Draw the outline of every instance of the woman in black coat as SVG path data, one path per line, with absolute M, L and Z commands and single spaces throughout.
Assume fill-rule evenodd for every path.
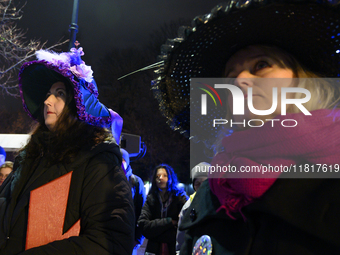
M 184 191 L 180 191 L 177 187 L 178 183 L 176 175 L 171 167 L 166 164 L 161 164 L 155 168 L 152 180 L 152 186 L 150 190 L 138 221 L 138 224 L 141 229 L 143 234 L 148 240 L 146 251 L 151 254 L 162 255 L 175 255 L 176 235 L 179 213 L 188 198 Z
M 120 254 L 131 255 L 134 237 L 134 213 L 130 188 L 121 165 L 122 161 L 119 148 L 108 129 L 114 119 L 114 114 L 97 100 L 98 92 L 92 76 L 92 70 L 79 58 L 83 53 L 81 48 L 67 53 L 58 54 L 39 50 L 37 55 L 39 60 L 27 63 L 21 68 L 19 82 L 24 108 L 38 124 L 26 146 L 21 150 L 15 161 L 14 170 L 0 188 L 0 254 L 10 255 L 15 254 L 102 254 Z M 58 198 L 66 191 L 66 203 L 53 203 L 44 197 Z M 48 191 L 41 198 L 34 202 L 33 197 L 43 188 Z M 64 178 L 71 175 L 70 183 L 63 187 Z M 65 212 L 60 215 L 55 212 L 64 207 Z M 64 218 L 55 224 L 51 223 L 60 216 Z M 56 182 L 59 186 L 50 189 Z

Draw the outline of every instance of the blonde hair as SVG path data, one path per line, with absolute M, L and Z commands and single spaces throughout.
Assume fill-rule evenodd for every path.
M 302 70 L 298 74 L 299 81 L 296 87 L 304 88 L 311 92 L 311 99 L 307 102 L 303 104 L 306 109 L 310 111 L 321 109 L 327 109 L 338 108 L 340 99 L 339 94 L 339 89 L 337 88 L 325 79 L 318 76 L 311 72 Z M 290 107 L 289 111 L 287 110 L 288 113 L 297 113 L 302 112 L 295 105 L 292 107 Z M 294 98 L 302 98 L 301 93 L 296 93 Z
M 0 167 L 0 171 L 2 168 L 9 168 L 13 169 L 13 162 L 9 161 L 5 161 Z

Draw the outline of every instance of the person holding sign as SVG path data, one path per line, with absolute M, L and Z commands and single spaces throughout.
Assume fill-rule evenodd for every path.
M 26 62 L 19 72 L 19 85 L 24 108 L 38 124 L 26 146 L 21 150 L 15 161 L 14 170 L 0 188 L 0 254 L 117 254 L 131 255 L 134 239 L 134 212 L 130 187 L 121 166 L 122 160 L 119 148 L 109 129 L 114 121 L 122 122 L 120 116 L 99 102 L 97 86 L 92 76 L 92 69 L 81 60 L 83 53 L 82 48 L 74 48 L 69 52 L 59 54 L 42 50 L 37 52 L 38 61 Z M 50 240 L 44 244 L 40 240 Z M 67 235 L 71 229 L 73 234 Z M 37 213 L 35 208 L 41 208 Z

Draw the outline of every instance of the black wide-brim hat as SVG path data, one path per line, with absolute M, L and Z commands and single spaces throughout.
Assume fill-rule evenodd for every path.
M 20 92 L 24 108 L 31 118 L 39 121 L 43 120 L 43 105 L 47 94 L 53 84 L 58 81 L 64 82 L 66 86 L 70 87 L 73 92 L 78 118 L 82 121 L 86 122 L 91 125 L 105 127 L 110 127 L 113 117 L 109 109 L 98 100 L 98 91 L 97 86 L 92 76 L 92 71 L 80 58 L 80 50 L 74 49 L 73 51 L 59 54 L 42 50 L 37 52 L 38 61 L 33 61 L 25 63 L 21 68 L 19 74 L 19 84 Z
M 233 0 L 217 6 L 209 14 L 196 17 L 193 21 L 193 27 L 182 27 L 179 31 L 179 37 L 172 40 L 168 40 L 166 45 L 162 45 L 162 54 L 159 59 L 164 60 L 164 66 L 156 71 L 157 76 L 152 84 L 162 112 L 167 117 L 169 125 L 175 130 L 179 130 L 188 137 L 196 134 L 190 134 L 190 125 L 197 125 L 202 127 L 203 120 L 198 115 L 195 122 L 190 123 L 190 79 L 196 77 L 222 77 L 226 62 L 237 51 L 247 46 L 260 44 L 277 46 L 292 54 L 301 64 L 322 77 L 340 77 L 340 14 L 339 1 L 255 1 Z M 206 132 L 211 132 L 212 136 L 216 135 L 216 130 L 212 128 L 207 128 Z M 220 111 L 210 115 L 221 115 Z

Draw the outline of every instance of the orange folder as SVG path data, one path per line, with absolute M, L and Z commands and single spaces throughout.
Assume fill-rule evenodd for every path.
M 64 234 L 62 234 L 68 198 L 72 174 L 72 171 L 36 189 L 31 191 L 30 196 L 26 242 L 26 250 L 32 248 L 44 245 L 51 242 L 64 239 L 73 236 L 79 236 L 80 228 L 80 219 Z

